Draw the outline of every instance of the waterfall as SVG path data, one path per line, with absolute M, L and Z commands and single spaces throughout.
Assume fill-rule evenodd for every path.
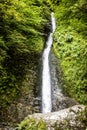
M 51 48 L 51 47 L 53 40 L 53 32 L 55 31 L 56 25 L 54 15 L 55 14 L 51 13 L 51 17 L 52 27 L 52 32 L 50 32 L 48 39 L 46 43 L 46 48 L 44 50 L 42 58 L 43 65 L 42 76 L 42 112 L 44 113 L 51 112 L 52 107 L 51 96 L 51 79 L 50 74 L 49 59 L 49 55 Z

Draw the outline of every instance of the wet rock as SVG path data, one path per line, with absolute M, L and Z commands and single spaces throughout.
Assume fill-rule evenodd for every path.
M 50 57 L 50 61 L 51 75 L 51 79 L 52 93 L 52 111 L 58 111 L 63 109 L 68 108 L 70 107 L 78 104 L 76 101 L 68 97 L 67 97 L 63 94 L 61 80 L 61 74 L 59 64 L 57 59 L 52 51 L 51 52 Z
M 39 113 L 40 111 L 40 107 L 38 106 L 36 106 L 34 111 L 35 113 Z
M 44 114 L 40 114 L 40 113 L 27 116 L 30 118 L 34 118 L 37 122 L 37 120 L 42 120 L 46 122 L 48 129 L 49 130 L 63 130 L 67 129 L 72 130 L 85 130 L 86 128 L 86 127 L 79 117 L 80 117 L 82 112 L 85 110 L 85 106 L 81 105 L 75 105 L 75 106 L 65 109 L 61 110 L 57 112 L 48 113 Z M 86 116 L 82 117 L 85 118 L 85 117 Z
M 39 106 L 41 102 L 41 99 L 38 97 L 34 99 L 34 106 Z
M 55 99 L 54 101 L 53 99 L 53 111 L 57 111 L 67 108 L 71 107 L 75 105 L 78 105 L 79 103 L 75 101 L 75 100 L 68 97 L 63 96 L 65 95 L 59 94 Z

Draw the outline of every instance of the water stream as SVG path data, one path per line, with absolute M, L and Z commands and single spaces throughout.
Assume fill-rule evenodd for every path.
M 43 65 L 42 74 L 42 113 L 45 113 L 53 111 L 58 111 L 62 109 L 70 107 L 77 104 L 77 102 L 70 98 L 64 95 L 61 88 L 60 77 L 60 68 L 57 66 L 59 66 L 57 61 L 58 61 L 55 56 L 51 48 L 53 41 L 53 34 L 55 30 L 56 26 L 55 17 L 54 19 L 54 15 L 55 14 L 51 13 L 52 30 L 52 32 L 50 32 L 48 39 L 46 43 L 46 48 L 44 50 L 42 58 Z
M 49 56 L 53 40 L 53 34 L 55 30 L 56 26 L 54 15 L 55 14 L 51 13 L 51 19 L 52 27 L 52 31 L 49 35 L 48 39 L 46 43 L 46 48 L 44 50 L 42 58 L 43 62 L 42 78 L 42 113 L 44 113 L 51 112 L 52 108 L 51 92 L 51 80 L 50 73 L 49 60 Z

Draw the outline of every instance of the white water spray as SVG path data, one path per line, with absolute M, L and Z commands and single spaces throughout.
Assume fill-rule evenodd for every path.
M 46 43 L 47 46 L 44 50 L 42 60 L 43 60 L 43 64 L 42 79 L 42 112 L 44 113 L 51 112 L 52 107 L 51 96 L 51 80 L 50 82 L 51 79 L 50 74 L 49 59 L 49 55 L 51 48 L 51 47 L 53 40 L 53 34 L 55 30 L 56 26 L 56 24 L 55 19 L 53 15 L 55 14 L 51 13 L 51 17 L 52 27 L 52 32 L 50 34 Z

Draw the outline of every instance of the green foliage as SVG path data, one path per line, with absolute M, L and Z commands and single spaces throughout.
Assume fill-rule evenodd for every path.
M 32 59 L 34 53 L 36 54 L 38 53 L 39 55 L 41 51 L 42 51 L 44 43 L 44 38 L 46 37 L 45 32 L 47 30 L 49 21 L 50 19 L 50 13 L 47 2 L 43 0 L 18 0 L 3 0 L 5 1 L 0 1 L 0 96 L 0 103 L 1 107 L 5 107 L 20 93 L 21 87 L 20 87 L 22 82 L 24 78 L 26 73 L 26 69 L 31 61 L 28 61 Z
M 37 121 L 34 119 L 27 118 L 21 122 L 16 129 L 17 130 L 46 130 L 47 128 L 46 123 L 41 120 L 39 121 Z
M 57 20 L 57 27 L 56 31 L 54 35 L 54 50 L 58 58 L 60 58 L 60 62 L 63 73 L 64 85 L 64 90 L 72 97 L 76 99 L 81 103 L 87 104 L 87 92 L 86 94 L 87 88 L 87 66 L 87 30 L 87 22 L 86 24 L 87 19 L 86 15 L 87 7 L 86 8 L 87 3 L 85 0 L 81 1 L 76 0 L 74 1 L 62 0 L 59 5 L 56 9 L 55 11 L 55 15 Z

